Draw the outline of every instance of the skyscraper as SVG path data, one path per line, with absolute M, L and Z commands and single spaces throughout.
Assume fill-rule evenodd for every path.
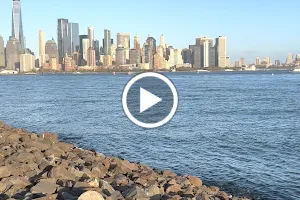
M 20 0 L 13 0 L 12 3 L 12 33 L 11 37 L 16 38 L 20 43 L 20 50 L 23 51 L 24 51 L 26 47 L 25 46 L 25 42 L 23 32 L 22 16 L 21 11 L 21 5 Z
M 94 28 L 91 26 L 89 26 L 88 29 L 88 35 L 89 43 L 89 47 L 93 47 L 94 43 Z
M 58 56 L 58 50 L 56 42 L 52 39 L 53 40 L 49 40 L 46 42 L 45 49 L 45 54 L 47 55 L 49 62 L 51 59 L 52 58 L 57 58 Z
M 45 45 L 44 32 L 45 31 L 41 30 L 39 32 L 39 66 L 42 67 L 45 63 L 46 62 L 45 57 Z
M 122 65 L 126 64 L 126 55 L 125 48 L 121 47 L 118 47 L 116 50 L 116 64 L 118 65 Z
M 256 60 L 256 66 L 259 66 L 261 63 L 260 57 L 257 57 Z
M 216 39 L 216 65 L 219 67 L 226 67 L 226 37 L 220 36 L 217 38 Z
M 87 63 L 88 59 L 88 51 L 90 44 L 89 43 L 89 39 L 83 39 L 82 42 L 82 49 L 83 47 L 82 52 L 83 58 Z
M 89 47 L 87 51 L 87 65 L 90 66 L 94 67 L 96 66 L 96 62 L 95 51 L 92 47 Z
M 286 64 L 288 65 L 293 63 L 293 54 L 291 53 L 289 53 L 286 60 Z
M 202 53 L 203 51 L 203 65 L 201 65 L 205 68 L 209 67 L 210 59 L 209 55 L 210 49 L 210 42 L 207 40 L 205 40 L 203 44 Z
M 111 34 L 110 30 L 105 29 L 104 32 L 104 43 L 103 41 L 104 55 L 108 56 L 106 55 L 111 55 L 111 47 L 110 49 L 111 45 Z
M 192 50 L 190 49 L 184 49 L 183 48 L 182 53 L 183 62 L 186 63 L 192 64 Z
M 0 36 L 0 68 L 4 68 L 5 66 L 5 54 L 4 41 L 2 36 Z
M 20 72 L 28 72 L 33 71 L 33 70 L 35 67 L 35 56 L 28 53 L 24 53 L 26 54 L 21 54 L 20 57 Z
M 6 49 L 6 69 L 11 70 L 17 70 L 15 69 L 19 68 L 20 62 L 20 45 L 19 41 L 15 38 L 11 37 L 7 42 Z
M 241 66 L 245 66 L 246 64 L 245 58 L 241 58 L 240 60 L 240 64 Z
M 79 56 L 79 60 L 80 66 L 82 64 L 83 54 L 83 39 L 88 39 L 88 36 L 86 35 L 80 35 L 79 38 L 80 47 L 79 48 L 79 54 L 80 52 Z
M 68 55 L 72 55 L 73 53 L 78 51 L 79 49 L 80 42 L 79 41 L 79 24 L 77 23 L 68 23 L 68 32 L 67 34 L 69 39 L 67 40 L 69 41 L 68 44 L 69 45 L 67 51 Z
M 58 51 L 59 59 L 59 63 L 62 63 L 63 59 L 63 58 L 65 55 L 65 51 L 67 46 L 69 46 L 68 31 L 68 19 L 58 19 L 57 34 Z
M 210 47 L 210 53 L 209 51 L 210 56 L 208 57 L 210 57 L 210 61 L 209 66 L 211 67 L 215 67 L 216 65 L 216 48 L 217 47 L 214 46 Z
M 130 48 L 130 34 L 124 33 L 117 33 L 117 47 L 121 46 L 122 47 L 126 48 Z
M 99 40 L 94 40 L 94 47 L 96 60 L 97 61 L 101 60 L 100 59 L 100 45 Z
M 150 49 L 149 48 L 150 52 L 150 57 L 149 64 L 150 62 L 150 67 L 151 69 L 154 65 L 154 56 L 156 53 L 156 40 L 152 37 L 148 37 L 146 41 L 147 41 L 148 44 Z
M 140 39 L 138 35 L 137 34 L 134 38 L 134 49 L 137 49 L 135 50 L 140 51 Z

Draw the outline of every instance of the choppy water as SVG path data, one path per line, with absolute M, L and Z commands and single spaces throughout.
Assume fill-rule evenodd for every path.
M 300 74 L 296 74 L 284 72 L 275 72 L 273 77 L 270 72 L 250 73 L 227 73 L 165 73 L 176 85 L 179 95 L 179 108 L 173 120 L 161 128 L 150 130 L 146 130 L 133 125 L 124 114 L 121 105 L 121 96 L 123 88 L 131 76 L 106 74 L 98 75 L 56 75 L 34 76 L 0 76 L 0 119 L 11 125 L 38 132 L 46 131 L 57 132 L 62 140 L 75 143 L 81 147 L 92 148 L 109 155 L 116 155 L 134 161 L 138 161 L 159 168 L 169 168 L 181 174 L 189 173 L 201 177 L 205 184 L 214 184 L 222 187 L 227 191 L 240 195 L 253 197 L 257 199 L 300 199 Z

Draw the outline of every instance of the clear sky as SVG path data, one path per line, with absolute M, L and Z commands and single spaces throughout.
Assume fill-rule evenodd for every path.
M 288 53 L 300 53 L 300 30 L 299 26 L 300 14 L 300 5 L 298 0 L 247 0 L 243 1 L 235 0 L 157 0 L 146 1 L 130 0 L 116 0 L 112 1 L 92 0 L 21 0 L 24 32 L 26 39 L 26 46 L 38 54 L 38 31 L 42 28 L 45 32 L 45 41 L 52 38 L 56 39 L 57 18 L 66 18 L 70 21 L 79 23 L 80 29 L 80 34 L 86 34 L 88 25 L 94 26 L 96 39 L 103 40 L 103 29 L 110 29 L 114 40 L 117 32 L 131 33 L 132 41 L 135 34 L 139 35 L 143 44 L 148 34 L 156 38 L 159 43 L 159 35 L 164 34 L 166 43 L 177 48 L 183 48 L 195 43 L 195 38 L 205 36 L 214 38 L 220 35 L 227 37 L 227 53 L 231 58 L 231 62 L 245 56 L 247 62 L 254 62 L 257 56 L 270 56 L 273 63 L 276 58 L 284 62 Z M 11 33 L 11 16 L 12 0 L 0 0 L 0 33 L 7 41 Z

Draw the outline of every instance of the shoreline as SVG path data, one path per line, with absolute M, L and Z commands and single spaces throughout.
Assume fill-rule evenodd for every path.
M 19 128 L 14 128 L 0 121 L 0 199 L 31 199 L 50 200 L 54 199 L 69 200 L 76 199 L 87 200 L 90 198 L 95 199 L 120 200 L 125 199 L 150 200 L 171 199 L 178 200 L 182 199 L 217 200 L 250 200 L 247 198 L 241 198 L 235 197 L 222 191 L 217 187 L 203 185 L 201 179 L 191 175 L 178 175 L 169 170 L 158 170 L 139 163 L 135 163 L 116 157 L 106 156 L 93 150 L 87 150 L 77 147 L 73 144 L 63 142 L 59 141 L 57 135 L 53 133 L 40 133 L 42 134 L 31 133 Z

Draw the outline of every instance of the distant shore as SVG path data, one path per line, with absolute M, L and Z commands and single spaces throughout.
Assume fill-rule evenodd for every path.
M 42 134 L 31 133 L 19 128 L 14 128 L 0 121 L 0 199 L 29 199 L 52 200 L 56 199 L 69 200 L 75 199 L 84 200 L 90 199 L 99 200 L 124 200 L 122 199 L 150 200 L 171 199 L 176 200 L 185 199 L 190 200 L 194 199 L 205 200 L 248 200 L 248 199 L 235 197 L 222 191 L 218 187 L 212 186 L 204 186 L 200 178 L 190 175 L 179 175 L 169 170 L 158 170 L 139 163 L 133 163 L 116 157 L 106 156 L 93 150 L 86 150 L 79 148 L 72 144 L 58 141 L 57 135 L 53 133 L 40 133 Z

